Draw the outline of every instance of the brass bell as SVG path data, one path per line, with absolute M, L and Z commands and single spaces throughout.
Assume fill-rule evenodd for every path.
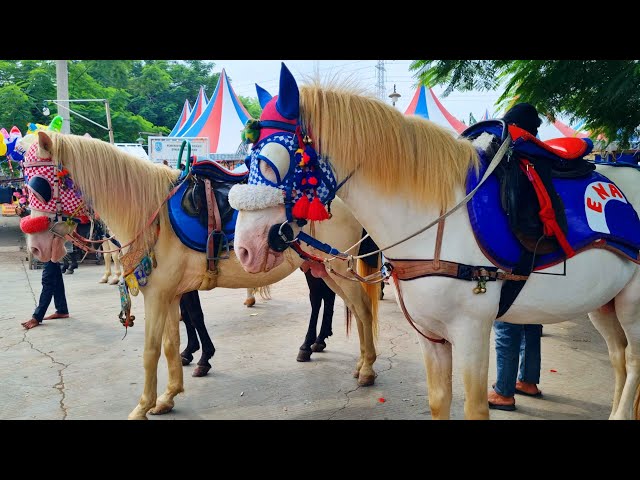
M 482 292 L 483 294 L 486 293 L 486 288 L 484 287 L 482 287 L 479 289 L 481 294 Z
M 479 287 L 475 287 L 473 290 L 474 295 L 475 294 L 477 294 L 481 293 L 481 289 Z

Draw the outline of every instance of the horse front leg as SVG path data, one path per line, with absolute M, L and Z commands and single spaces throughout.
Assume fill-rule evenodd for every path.
M 104 274 L 100 280 L 99 279 L 99 283 L 107 283 L 111 274 L 111 255 L 113 254 L 108 253 L 104 253 L 104 250 L 106 250 L 106 244 L 104 244 L 103 248 L 102 246 L 103 252 L 103 256 L 105 264 L 105 270 Z
M 488 404 L 488 371 L 490 351 L 490 335 L 493 321 L 469 317 L 460 320 L 459 324 L 466 326 L 452 337 L 454 361 L 462 375 L 465 394 L 464 411 L 466 419 L 486 420 L 490 419 Z
M 452 348 L 450 342 L 442 343 L 435 343 L 417 334 L 419 339 L 424 361 L 427 381 L 427 393 L 432 419 L 437 420 L 449 420 L 450 414 L 452 399 Z
M 149 290 L 145 296 L 145 339 L 143 359 L 145 374 L 144 390 L 138 404 L 128 416 L 130 420 L 138 419 L 143 420 L 147 419 L 146 414 L 149 410 L 155 406 L 157 397 L 157 370 L 158 362 L 161 351 L 161 344 L 163 336 L 168 307 L 166 302 L 162 302 L 159 295 L 154 295 Z
M 163 346 L 168 367 L 168 383 L 165 391 L 157 400 L 154 407 L 148 412 L 155 415 L 165 414 L 172 410 L 174 406 L 174 397 L 178 394 L 184 392 L 183 383 L 183 371 L 181 358 L 179 352 L 180 341 L 179 328 L 179 302 L 180 296 L 177 296 L 168 307 L 163 336 Z
M 122 273 L 121 265 L 119 259 L 118 254 L 110 254 L 114 264 L 114 272 L 109 284 L 113 285 L 117 284 L 120 280 Z M 117 247 L 110 242 L 108 242 L 109 246 L 110 246 L 110 250 L 113 250 Z

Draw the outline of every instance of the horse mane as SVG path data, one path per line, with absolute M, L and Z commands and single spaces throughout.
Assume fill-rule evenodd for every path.
M 479 160 L 475 149 L 468 140 L 455 138 L 450 131 L 421 117 L 404 115 L 396 109 L 380 100 L 362 95 L 358 90 L 348 85 L 340 85 L 335 82 L 328 86 L 322 85 L 317 79 L 300 88 L 301 119 L 316 140 L 319 153 L 328 157 L 332 164 L 340 168 L 345 175 L 354 170 L 384 194 L 401 195 L 419 202 L 437 206 L 441 209 L 451 206 L 454 202 L 457 188 L 464 185 L 470 168 L 479 169 Z
M 80 190 L 84 199 L 100 216 L 121 242 L 126 242 L 132 239 L 143 227 L 167 196 L 170 184 L 176 180 L 180 172 L 136 157 L 102 140 L 67 134 L 51 134 L 53 143 L 52 157 L 69 170 L 71 178 Z M 142 237 L 143 241 L 139 246 L 147 251 L 156 239 L 155 228 L 148 228 Z

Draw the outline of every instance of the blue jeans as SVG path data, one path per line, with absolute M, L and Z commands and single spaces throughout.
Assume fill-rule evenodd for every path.
M 55 307 L 57 313 L 68 314 L 68 310 L 63 279 L 60 266 L 57 262 L 50 261 L 45 264 L 42 274 L 42 291 L 40 296 L 38 305 L 33 314 L 33 316 L 40 324 L 43 320 L 43 318 L 53 298 Z
M 527 383 L 538 384 L 540 379 L 541 359 L 541 343 L 542 325 L 533 324 L 517 325 L 495 320 L 494 324 L 497 371 L 497 379 L 494 389 L 498 394 L 508 397 L 514 397 L 516 380 Z

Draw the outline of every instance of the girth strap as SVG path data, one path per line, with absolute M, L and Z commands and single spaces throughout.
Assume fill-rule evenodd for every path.
M 394 277 L 406 281 L 429 276 L 442 276 L 471 281 L 479 280 L 482 277 L 488 281 L 505 280 L 526 280 L 529 276 L 522 275 L 518 275 L 505 272 L 498 272 L 496 267 L 482 267 L 474 266 L 441 260 L 416 260 L 394 259 L 385 258 L 392 265 Z M 436 263 L 439 264 L 436 268 Z
M 210 179 L 206 178 L 204 180 L 208 215 L 208 237 L 206 250 L 207 252 L 207 266 L 208 270 L 217 273 L 216 263 L 218 258 L 217 252 L 215 252 L 215 235 L 212 235 L 213 232 L 220 233 L 222 229 L 220 214 L 216 199 L 212 188 Z

